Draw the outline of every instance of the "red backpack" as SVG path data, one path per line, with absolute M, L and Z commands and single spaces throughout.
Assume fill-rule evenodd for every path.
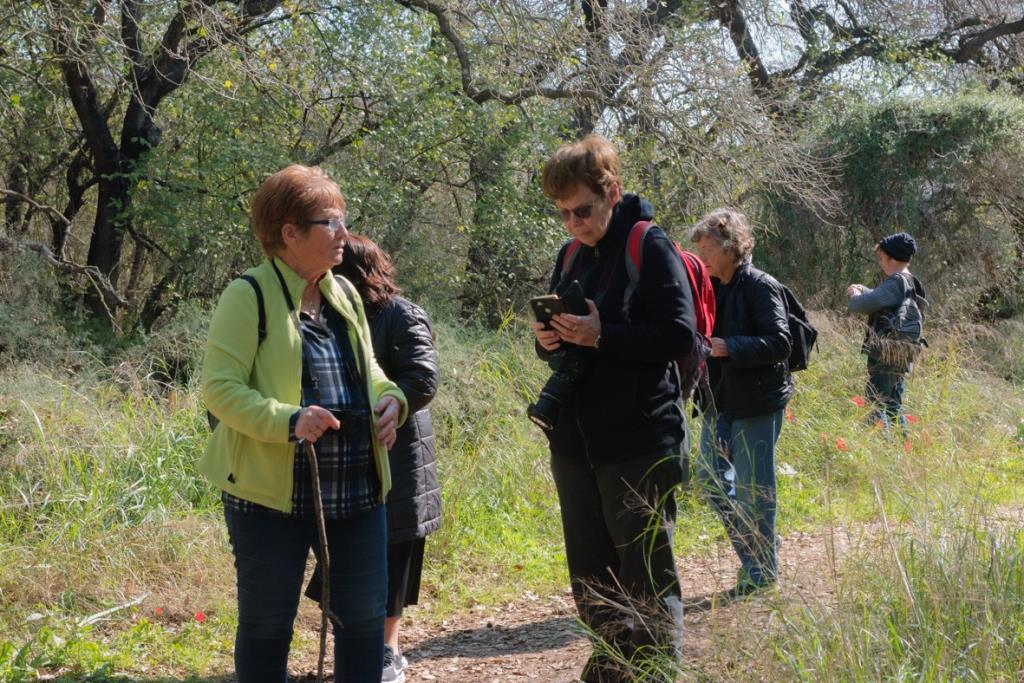
M 686 271 L 694 305 L 696 324 L 694 345 L 690 352 L 676 358 L 682 396 L 685 400 L 690 398 L 706 371 L 706 360 L 711 354 L 710 339 L 714 324 L 716 306 L 714 293 L 708 272 L 702 261 L 693 253 L 682 249 L 678 243 L 673 243 Z M 629 322 L 632 297 L 639 282 L 642 267 L 643 241 L 654 223 L 647 221 L 639 221 L 630 229 L 625 252 L 626 268 L 630 281 L 623 298 L 623 319 Z M 570 272 L 581 244 L 578 239 L 572 239 L 564 254 L 561 273 Z

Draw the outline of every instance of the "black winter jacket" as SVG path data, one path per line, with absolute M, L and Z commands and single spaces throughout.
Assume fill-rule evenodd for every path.
M 659 457 L 679 453 L 686 434 L 677 376 L 672 360 L 688 353 L 694 342 L 694 307 L 684 266 L 671 241 L 660 229 L 651 229 L 644 241 L 640 279 L 629 310 L 629 322 L 623 316 L 623 298 L 629 282 L 625 258 L 625 246 L 629 231 L 637 221 L 653 219 L 653 207 L 635 195 L 626 194 L 616 207 L 607 233 L 595 247 L 580 246 L 571 271 L 561 278 L 562 285 L 578 278 L 587 298 L 593 299 L 598 307 L 601 324 L 600 349 L 571 347 L 573 353 L 585 354 L 593 366 L 577 381 L 553 431 L 548 434 L 553 457 L 575 458 L 593 464 L 618 462 L 641 456 Z M 559 288 L 559 270 L 568 242 L 559 253 L 549 291 Z M 545 359 L 550 355 L 537 345 L 538 354 Z
M 738 268 L 729 283 L 723 284 L 716 278 L 712 278 L 716 299 L 716 315 L 712 336 L 725 339 L 729 352 L 728 358 L 708 358 L 709 378 L 718 411 L 735 418 L 746 418 L 771 413 L 784 407 L 792 396 L 793 384 L 787 362 L 792 345 L 785 299 L 781 284 L 771 276 L 746 263 Z
M 427 406 L 436 394 L 439 381 L 438 357 L 428 316 L 421 307 L 396 295 L 378 312 L 369 311 L 372 342 L 377 361 L 387 376 L 401 388 L 409 403 L 409 417 L 398 430 L 396 441 L 389 454 L 393 485 L 387 497 L 389 543 L 402 542 L 424 537 L 439 528 L 441 521 L 441 498 L 436 469 L 435 440 L 431 417 Z

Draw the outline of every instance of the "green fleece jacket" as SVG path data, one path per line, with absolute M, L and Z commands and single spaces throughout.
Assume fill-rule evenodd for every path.
M 247 271 L 262 287 L 266 320 L 266 337 L 261 345 L 258 339 L 258 307 L 254 287 L 239 278 L 231 282 L 222 294 L 211 321 L 202 368 L 202 392 L 206 407 L 219 421 L 200 460 L 198 469 L 215 485 L 230 494 L 286 513 L 292 510 L 294 442 L 288 442 L 290 417 L 301 408 L 301 339 L 289 311 L 278 277 L 269 260 Z M 368 325 L 361 301 L 354 308 L 340 285 L 329 273 L 318 283 L 323 299 L 346 319 L 349 338 L 355 352 L 360 376 L 365 378 L 367 395 L 371 409 L 383 396 L 393 396 L 401 403 L 400 425 L 407 417 L 407 402 L 401 390 L 386 377 L 374 358 Z M 296 311 L 307 283 L 280 259 L 275 259 Z M 384 498 L 392 485 L 387 450 L 377 441 L 374 427 L 373 449 Z M 353 286 L 353 297 L 359 301 Z

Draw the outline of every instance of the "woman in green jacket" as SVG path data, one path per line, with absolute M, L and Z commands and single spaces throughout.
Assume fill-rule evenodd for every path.
M 344 198 L 338 186 L 319 168 L 292 165 L 269 177 L 255 193 L 250 221 L 268 259 L 229 284 L 220 298 L 210 326 L 202 369 L 203 397 L 211 414 L 219 420 L 198 467 L 222 492 L 226 521 L 236 565 L 239 614 L 235 645 L 237 681 L 286 681 L 288 654 L 309 548 L 319 555 L 315 499 L 321 499 L 330 556 L 330 608 L 342 624 L 335 623 L 335 679 L 353 683 L 376 683 L 381 677 L 386 596 L 386 517 L 383 502 L 391 484 L 387 453 L 408 410 L 405 397 L 375 363 L 363 304 L 349 282 L 332 276 L 330 269 L 342 261 L 346 236 Z M 315 443 L 320 487 L 316 490 L 303 442 Z

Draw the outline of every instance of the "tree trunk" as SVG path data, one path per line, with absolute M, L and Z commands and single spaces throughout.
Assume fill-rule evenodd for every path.
M 26 213 L 23 200 L 19 197 L 9 195 L 4 198 L 4 218 L 8 234 L 13 235 L 23 234 L 27 230 Z M 23 195 L 27 195 L 27 183 L 26 164 L 22 157 L 12 159 L 8 165 L 5 182 L 6 188 Z
M 134 251 L 132 259 L 132 264 L 125 290 L 124 296 L 127 301 L 134 303 L 135 298 L 138 293 L 138 289 L 146 259 L 147 249 L 144 243 L 134 239 Z
M 117 289 L 124 236 L 124 230 L 131 207 L 131 196 L 127 180 L 119 173 L 102 174 L 98 186 L 97 209 L 87 259 L 87 265 L 95 267 L 108 278 L 112 286 Z M 111 319 L 114 313 L 113 302 L 107 297 L 101 298 L 93 289 L 87 290 L 86 303 L 91 312 L 101 319 Z
M 471 225 L 472 237 L 467 253 L 466 278 L 461 300 L 463 315 L 467 318 L 480 319 L 489 326 L 496 327 L 500 324 L 503 312 L 501 302 L 505 282 L 494 268 L 497 246 L 491 235 L 491 230 L 502 229 L 494 225 L 497 213 L 491 205 L 494 200 L 488 196 L 501 181 L 502 171 L 507 156 L 503 147 L 493 143 L 482 145 L 470 159 L 470 171 L 474 193 L 473 212 Z M 504 139 L 503 130 L 495 139 Z

